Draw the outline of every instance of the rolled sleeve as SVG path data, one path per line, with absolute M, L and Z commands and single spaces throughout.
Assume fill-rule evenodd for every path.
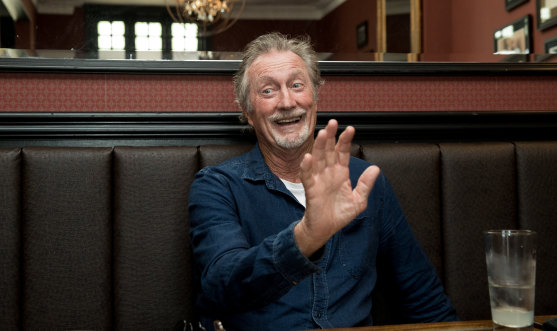
M 308 276 L 321 270 L 321 268 L 304 256 L 298 248 L 294 235 L 294 228 L 298 222 L 293 222 L 289 227 L 279 233 L 276 237 L 273 244 L 273 260 L 276 267 L 284 278 L 292 284 L 295 285 Z

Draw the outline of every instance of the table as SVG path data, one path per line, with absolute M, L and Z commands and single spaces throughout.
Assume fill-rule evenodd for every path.
M 468 321 L 448 322 L 430 323 L 408 324 L 363 327 L 343 328 L 330 329 L 330 331 L 387 331 L 385 330 L 394 331 L 405 331 L 428 330 L 449 330 L 470 331 L 493 330 L 493 324 L 491 320 L 485 320 L 483 321 Z M 557 315 L 548 315 L 546 316 L 536 316 L 534 321 L 542 324 L 549 319 L 557 317 Z

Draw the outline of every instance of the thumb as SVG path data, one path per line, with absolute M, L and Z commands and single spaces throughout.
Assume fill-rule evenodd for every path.
M 380 168 L 374 165 L 369 167 L 362 173 L 354 190 L 355 194 L 359 197 L 359 201 L 365 204 L 367 203 L 367 200 L 370 193 L 380 172 Z

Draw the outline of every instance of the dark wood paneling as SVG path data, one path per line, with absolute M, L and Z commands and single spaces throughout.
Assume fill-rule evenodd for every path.
M 240 60 L 211 60 L 189 61 L 154 61 L 71 59 L 23 58 L 0 58 L 0 72 L 44 72 L 55 73 L 59 72 L 70 73 L 125 73 L 148 74 L 177 74 L 232 75 L 238 70 Z M 539 62 L 519 63 L 510 63 L 506 62 L 494 63 L 406 62 L 335 61 L 321 61 L 319 65 L 324 76 L 330 75 L 353 76 L 385 75 L 392 76 L 421 76 L 425 75 L 446 76 L 526 75 L 557 75 L 557 63 L 543 63 Z
M 255 138 L 248 125 L 239 121 L 239 113 L 0 113 L 0 147 L 19 147 L 28 145 L 67 146 L 164 145 L 198 145 L 210 143 L 225 143 L 254 142 Z M 557 112 L 541 112 L 526 111 L 522 112 L 318 112 L 317 129 L 324 127 L 330 118 L 337 119 L 341 128 L 351 125 L 356 128 L 356 141 L 361 143 L 374 142 L 417 142 L 468 141 L 526 141 L 553 140 L 557 139 Z

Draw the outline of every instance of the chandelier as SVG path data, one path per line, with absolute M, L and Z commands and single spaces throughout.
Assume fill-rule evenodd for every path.
M 198 35 L 202 37 L 216 34 L 224 31 L 234 24 L 238 19 L 245 6 L 245 0 L 175 0 L 174 11 L 166 0 L 166 7 L 173 20 L 180 23 L 197 23 L 199 26 Z

